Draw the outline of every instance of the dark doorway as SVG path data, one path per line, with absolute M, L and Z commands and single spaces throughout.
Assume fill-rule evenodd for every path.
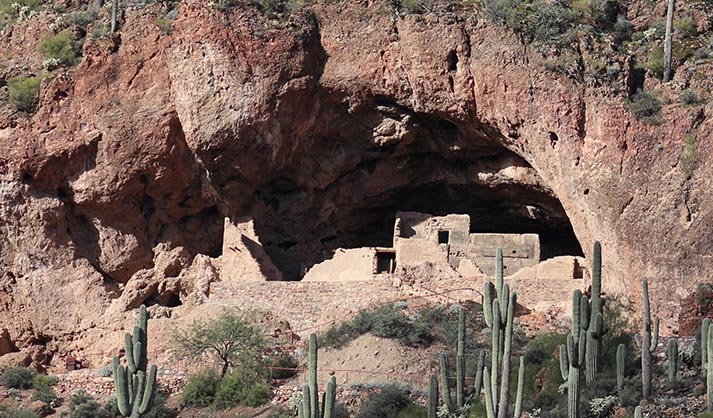
M 380 274 L 385 273 L 389 274 L 395 272 L 396 264 L 396 256 L 395 251 L 377 251 L 376 256 L 376 274 Z
M 446 231 L 438 231 L 438 243 L 441 244 L 448 244 L 449 242 L 449 231 L 445 230 Z

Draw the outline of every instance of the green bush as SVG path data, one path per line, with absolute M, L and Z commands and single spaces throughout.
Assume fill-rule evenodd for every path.
M 202 407 L 206 407 L 212 404 L 216 398 L 216 393 L 221 382 L 220 376 L 213 369 L 207 369 L 191 376 L 183 389 L 181 397 L 181 404 Z
M 62 19 L 65 25 L 70 26 L 76 26 L 82 29 L 86 30 L 89 24 L 93 23 L 97 18 L 96 14 L 84 11 L 77 12 L 71 13 L 64 15 Z
M 561 41 L 561 36 L 567 32 L 576 22 L 579 16 L 575 11 L 564 6 L 558 2 L 537 2 L 532 5 L 532 12 L 528 19 L 527 26 L 528 28 L 527 33 L 533 41 L 545 43 L 555 43 Z
M 691 38 L 697 36 L 697 29 L 695 23 L 692 18 L 688 17 L 678 19 L 674 20 L 674 26 L 675 30 L 681 37 L 686 38 Z
M 661 103 L 656 96 L 649 92 L 641 90 L 639 90 L 632 98 L 629 103 L 629 109 L 634 116 L 639 120 L 650 123 L 658 123 L 658 116 L 662 106 Z
M 294 357 L 287 355 L 281 355 L 276 357 L 270 358 L 267 361 L 266 366 L 271 367 L 275 367 L 279 369 L 272 370 L 271 377 L 275 379 L 286 379 L 294 377 L 298 372 L 295 370 L 282 370 L 282 368 L 287 369 L 296 369 L 299 365 L 297 361 Z
M 379 392 L 371 393 L 363 403 L 355 418 L 394 418 L 411 403 L 407 392 L 402 388 L 396 385 L 391 384 L 384 386 Z
M 77 64 L 81 58 L 81 46 L 76 41 L 73 34 L 68 30 L 64 30 L 57 34 L 49 36 L 42 41 L 40 45 L 40 51 L 44 54 L 46 58 L 58 60 L 61 65 L 66 66 L 71 66 Z
M 650 49 L 648 53 L 647 58 L 643 66 L 646 69 L 650 71 L 659 78 L 663 78 L 664 60 L 664 52 L 662 47 L 658 46 L 655 46 Z
M 172 21 L 169 19 L 161 17 L 157 17 L 154 21 L 154 24 L 159 28 L 162 35 L 170 35 L 172 31 Z
M 215 394 L 214 405 L 221 409 L 227 409 L 235 407 L 239 405 L 254 407 L 262 405 L 270 399 L 272 394 L 270 388 L 267 384 L 256 382 L 254 378 L 241 373 L 234 373 L 227 376 L 221 380 Z
M 166 407 L 166 399 L 161 392 L 157 392 L 151 409 L 147 413 L 142 415 L 143 418 L 176 418 L 178 414 L 177 410 Z M 98 418 L 106 417 L 110 418 L 122 416 L 118 408 L 117 401 L 115 396 L 112 396 L 108 398 L 99 414 Z
M 58 399 L 58 397 L 54 391 L 49 387 L 45 388 L 36 389 L 32 396 L 31 400 L 38 400 L 47 404 L 50 405 L 54 404 Z
M 37 414 L 32 410 L 30 408 L 22 407 L 24 408 L 20 408 L 13 414 L 13 418 L 39 418 Z
M 426 408 L 413 403 L 409 403 L 408 405 L 397 414 L 396 414 L 395 418 L 428 418 L 428 413 Z
M 69 405 L 69 418 L 109 418 L 105 411 L 97 401 L 83 390 L 80 390 L 70 396 Z
M 687 105 L 691 105 L 696 103 L 700 100 L 698 96 L 693 90 L 689 89 L 685 89 L 680 93 L 679 98 L 682 104 Z
M 42 79 L 41 75 L 33 77 L 19 77 L 8 79 L 7 82 L 9 99 L 10 103 L 14 104 L 20 111 L 31 112 L 35 109 L 38 101 L 38 95 Z
M 519 31 L 522 27 L 522 22 L 526 15 L 522 0 L 483 0 L 483 4 L 486 16 L 492 22 L 506 27 L 515 31 Z
M 687 179 L 690 179 L 696 166 L 697 162 L 697 151 L 698 147 L 697 142 L 697 137 L 694 135 L 689 135 L 684 140 L 684 146 L 682 151 L 679 157 L 679 164 L 682 171 L 686 176 Z
M 4 26 L 13 22 L 22 15 L 26 15 L 30 12 L 40 10 L 45 2 L 44 0 L 0 0 L 0 28 L 1 30 Z
M 615 42 L 620 43 L 631 39 L 634 29 L 632 22 L 627 19 L 623 16 L 619 15 L 617 19 L 612 28 L 615 38 Z
M 58 382 L 58 378 L 54 375 L 38 374 L 33 378 L 32 385 L 34 389 L 40 390 L 45 389 L 49 389 L 55 386 Z
M 414 346 L 427 344 L 433 341 L 434 337 L 431 324 L 424 320 L 420 314 L 412 318 L 407 317 L 403 310 L 393 305 L 384 305 L 375 309 L 360 311 L 354 319 L 334 326 L 321 336 L 319 345 L 323 347 L 341 347 L 363 334 L 370 333 L 378 337 L 399 340 L 403 345 Z
M 15 389 L 28 389 L 32 387 L 35 374 L 32 370 L 26 367 L 7 367 L 0 376 L 0 385 Z

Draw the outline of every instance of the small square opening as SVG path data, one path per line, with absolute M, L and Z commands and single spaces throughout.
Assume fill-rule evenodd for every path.
M 438 243 L 441 244 L 448 244 L 449 242 L 449 231 L 445 230 L 446 231 L 438 231 Z
M 395 252 L 391 251 L 377 251 L 376 256 L 376 274 L 380 274 L 385 273 L 390 274 L 395 272 L 396 264 L 396 256 Z

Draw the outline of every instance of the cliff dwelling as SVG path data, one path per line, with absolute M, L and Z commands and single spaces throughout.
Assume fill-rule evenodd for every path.
M 440 216 L 417 212 L 396 212 L 392 232 L 392 241 L 389 247 L 367 246 L 347 249 L 339 248 L 329 258 L 306 269 L 303 281 L 348 281 L 371 280 L 381 275 L 404 274 L 413 271 L 428 269 L 428 275 L 442 278 L 480 276 L 493 276 L 495 272 L 495 259 L 497 247 L 503 250 L 503 265 L 506 276 L 512 275 L 523 269 L 536 266 L 543 260 L 540 238 L 538 233 L 490 233 L 470 232 L 473 228 L 471 217 L 466 214 L 452 214 Z M 284 280 L 282 273 L 266 252 L 255 230 L 254 220 L 244 218 L 235 223 L 225 218 L 223 254 L 219 259 L 221 274 L 225 279 L 245 281 Z M 576 263 L 561 277 L 581 278 L 581 272 Z

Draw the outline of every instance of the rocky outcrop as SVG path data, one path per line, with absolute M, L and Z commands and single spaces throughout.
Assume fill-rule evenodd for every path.
M 217 12 L 203 2 L 186 0 L 166 37 L 154 23 L 156 9 L 128 10 L 119 36 L 86 41 L 80 66 L 44 80 L 38 111 L 29 117 L 3 111 L 0 135 L 0 308 L 13 345 L 56 347 L 121 328 L 122 311 L 147 301 L 169 305 L 201 301 L 219 272 L 209 259 L 222 255 L 224 219 L 252 218 L 264 250 L 286 279 L 298 279 L 307 268 L 330 257 L 333 248 L 390 244 L 395 210 L 469 214 L 488 232 L 539 232 L 560 243 L 564 253 L 589 252 L 595 238 L 603 242 L 605 291 L 625 292 L 638 301 L 639 279 L 649 279 L 653 309 L 674 330 L 679 301 L 709 277 L 711 202 L 710 105 L 666 106 L 657 128 L 634 119 L 625 106 L 625 99 L 601 88 L 545 69 L 546 56 L 472 14 L 465 18 L 449 13 L 397 16 L 381 2 L 340 2 L 314 6 L 314 12 L 295 12 L 289 27 L 276 26 L 251 8 Z M 43 27 L 35 21 L 5 33 L 0 41 L 0 53 L 19 48 L 19 39 L 40 39 Z M 680 157 L 687 136 L 697 136 L 694 170 L 681 170 Z M 673 85 L 690 85 L 706 92 L 706 81 L 678 72 Z M 15 57 L 31 68 L 39 68 L 39 57 Z M 585 59 L 589 53 L 584 40 L 578 49 Z M 674 95 L 673 87 L 662 87 L 663 94 Z M 710 64 L 702 64 L 697 71 L 710 72 Z

